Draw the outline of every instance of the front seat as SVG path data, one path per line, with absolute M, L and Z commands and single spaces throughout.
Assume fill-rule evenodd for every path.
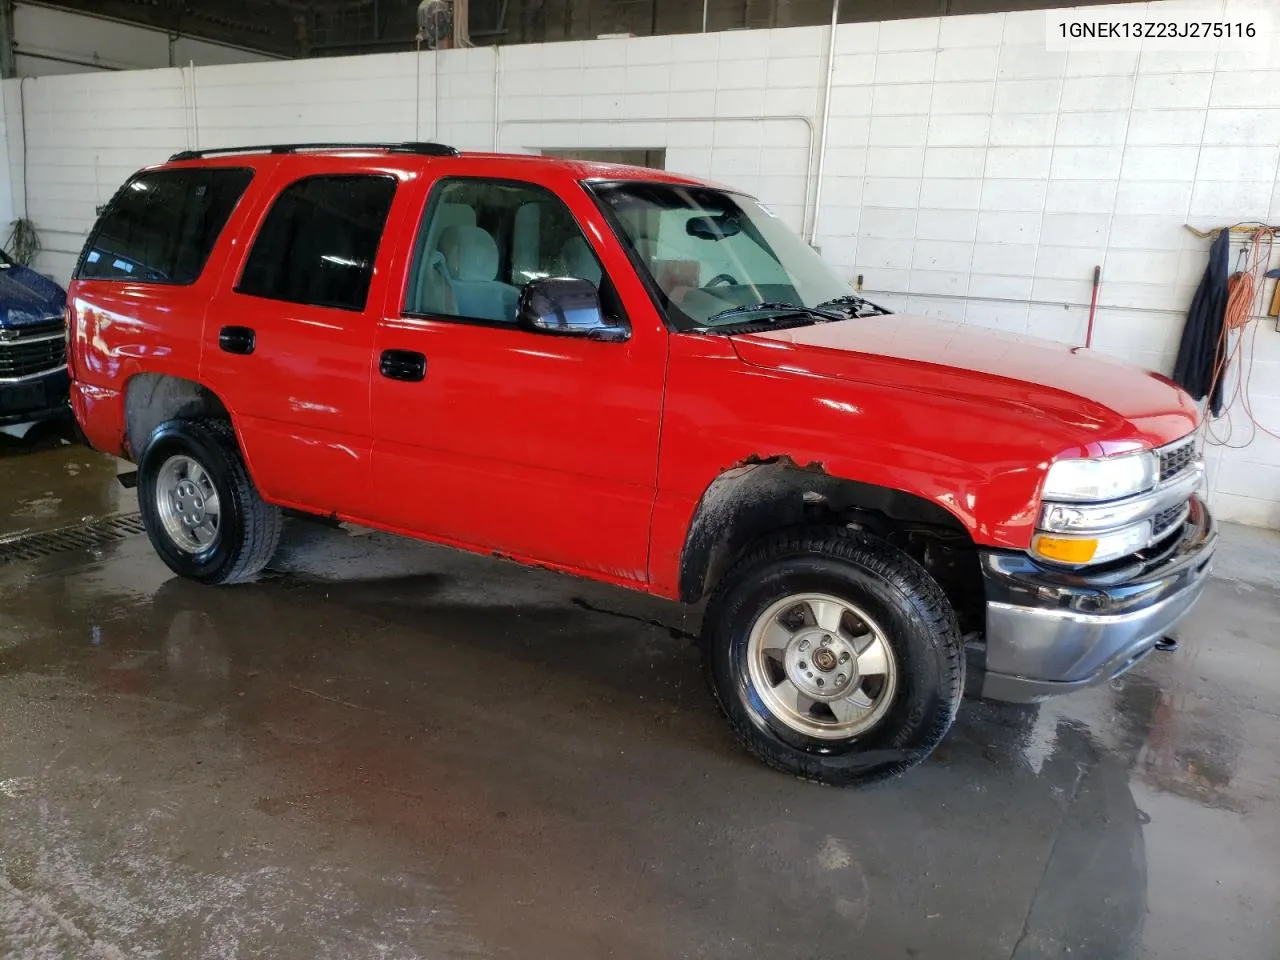
M 451 311 L 448 287 L 442 271 L 437 267 L 442 256 L 439 251 L 439 238 L 441 233 L 452 225 L 476 226 L 476 214 L 475 209 L 465 204 L 444 202 L 440 204 L 438 209 L 426 226 L 426 242 L 415 255 L 407 301 L 412 311 L 418 313 L 447 313 Z
M 515 321 L 518 292 L 517 288 L 496 279 L 499 265 L 499 252 L 494 238 L 484 228 L 463 224 L 455 224 L 442 231 L 438 244 L 439 257 L 433 260 L 442 275 L 452 301 L 453 313 L 457 316 L 511 323 Z

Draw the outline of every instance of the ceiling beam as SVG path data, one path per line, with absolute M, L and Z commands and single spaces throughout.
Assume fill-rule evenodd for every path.
M 288 4 L 271 0 L 159 0 L 38 0 L 42 5 L 79 13 L 101 17 L 282 56 L 299 56 L 301 45 L 295 11 Z

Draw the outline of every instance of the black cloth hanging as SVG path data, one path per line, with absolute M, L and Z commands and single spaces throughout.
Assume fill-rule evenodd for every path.
M 1219 360 L 1222 332 L 1228 296 L 1229 260 L 1229 232 L 1223 229 L 1212 244 L 1207 267 L 1189 308 L 1172 378 L 1197 400 L 1203 399 L 1212 388 L 1210 403 L 1213 415 L 1220 415 L 1222 408 L 1222 376 L 1214 384 L 1214 373 Z

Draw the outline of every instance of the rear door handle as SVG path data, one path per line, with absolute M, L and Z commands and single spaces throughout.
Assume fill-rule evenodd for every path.
M 390 379 L 408 382 L 420 382 L 425 379 L 427 363 L 425 355 L 414 351 L 398 350 L 385 350 L 380 356 L 379 371 L 382 376 Z
M 254 352 L 256 345 L 256 335 L 254 329 L 238 326 L 229 326 L 221 329 L 219 335 L 219 346 L 222 351 L 234 354 L 249 355 Z

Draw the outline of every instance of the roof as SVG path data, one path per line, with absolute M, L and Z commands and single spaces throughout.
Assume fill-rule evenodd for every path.
M 559 168 L 579 180 L 636 180 L 697 186 L 720 186 L 709 181 L 654 168 L 527 154 L 480 152 L 460 152 L 451 147 L 433 143 L 404 142 L 400 143 L 310 143 L 229 147 L 184 151 L 170 157 L 170 163 L 194 162 L 212 158 L 231 157 L 238 159 L 290 156 L 308 157 L 343 156 L 371 151 L 385 152 L 407 160 L 412 158 L 431 163 L 464 164 L 470 160 L 500 161 L 511 164 Z

